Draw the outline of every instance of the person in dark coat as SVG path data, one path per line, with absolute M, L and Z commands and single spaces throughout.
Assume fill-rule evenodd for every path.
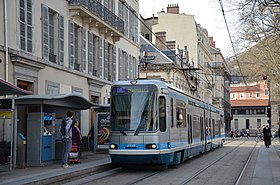
M 78 146 L 79 158 L 81 155 L 81 150 L 80 145 L 81 147 L 81 141 L 82 139 L 80 130 L 78 126 L 78 122 L 77 121 L 73 121 L 72 134 L 72 143 L 73 145 L 77 145 Z
M 267 126 L 263 128 L 264 143 L 265 143 L 266 148 L 270 148 L 269 147 L 271 144 L 271 138 L 272 134 L 271 136 L 271 131 L 268 125 L 265 125 Z
M 94 151 L 94 146 L 95 148 L 94 143 L 94 125 L 92 125 L 90 130 L 88 134 L 88 136 L 90 139 L 90 149 L 93 153 Z

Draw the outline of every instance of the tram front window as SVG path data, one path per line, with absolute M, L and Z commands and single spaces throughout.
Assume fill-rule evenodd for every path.
M 134 131 L 135 136 L 141 131 L 155 131 L 157 128 L 154 109 L 155 103 L 156 87 L 147 85 L 145 86 L 136 85 L 134 86 L 121 86 L 113 87 L 111 93 L 112 91 L 111 102 L 111 131 L 121 131 L 124 135 L 125 131 Z

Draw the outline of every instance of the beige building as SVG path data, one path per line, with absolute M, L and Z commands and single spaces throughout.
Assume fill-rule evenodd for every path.
M 151 78 L 156 73 L 159 77 L 188 93 L 193 94 L 198 97 L 207 102 L 212 103 L 225 110 L 225 115 L 226 129 L 230 129 L 230 114 L 229 91 L 230 73 L 220 50 L 215 47 L 213 38 L 209 36 L 207 30 L 196 23 L 194 16 L 179 12 L 179 8 L 178 4 L 172 4 L 167 6 L 167 11 L 158 12 L 158 17 L 153 16 L 143 20 L 147 26 L 141 25 L 140 28 L 141 28 L 140 32 L 146 39 L 151 41 L 156 47 L 172 60 L 174 64 L 173 69 L 169 66 L 164 66 L 161 71 L 157 70 L 157 74 L 154 69 L 157 69 L 161 67 L 148 67 L 143 72 L 147 73 L 148 70 Z M 149 62 L 154 65 L 156 62 Z M 160 63 L 161 59 L 156 61 Z M 149 31 L 152 30 L 153 34 Z
M 139 52 L 139 22 L 138 18 L 139 10 L 139 2 L 134 0 L 87 0 L 0 0 L 0 78 L 26 90 L 32 91 L 34 95 L 41 95 L 74 94 L 79 95 L 91 102 L 99 104 L 106 104 L 110 103 L 110 87 L 115 80 L 136 79 L 138 74 Z M 93 114 L 91 110 L 85 110 L 78 114 L 82 134 L 86 136 L 94 119 Z M 26 124 L 20 120 L 20 124 L 18 128 L 26 137 Z

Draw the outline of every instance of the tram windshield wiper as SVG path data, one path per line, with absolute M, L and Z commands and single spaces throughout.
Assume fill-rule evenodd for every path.
M 145 113 L 142 117 L 142 118 L 134 134 L 134 135 L 138 135 L 139 132 L 141 128 L 144 124 L 146 124 L 147 113 L 146 115 Z
M 128 134 L 123 131 L 125 130 L 120 130 L 120 132 L 121 134 L 126 136 Z

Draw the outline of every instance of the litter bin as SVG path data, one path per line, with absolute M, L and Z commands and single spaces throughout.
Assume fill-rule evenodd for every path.
M 23 134 L 19 133 L 16 135 L 18 136 L 17 139 L 17 154 L 16 167 L 19 168 L 25 168 L 26 159 L 25 161 L 26 155 L 26 138 Z

